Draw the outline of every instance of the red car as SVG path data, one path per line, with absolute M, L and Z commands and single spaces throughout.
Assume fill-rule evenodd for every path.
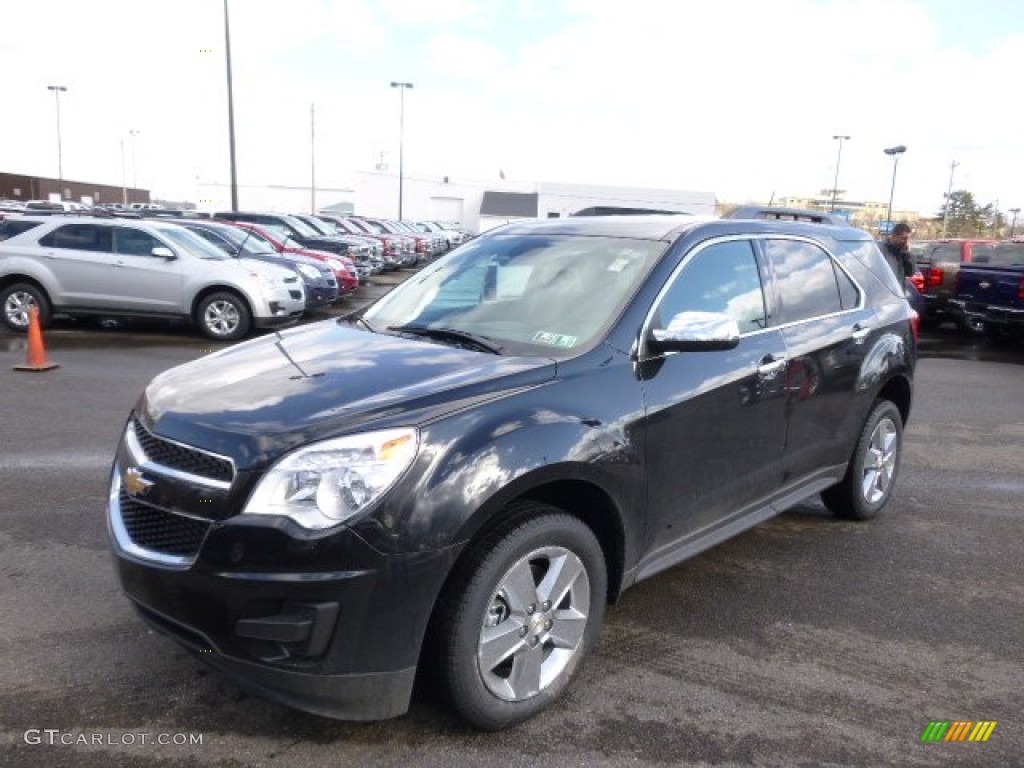
M 278 252 L 299 254 L 319 260 L 328 264 L 334 272 L 339 288 L 339 295 L 350 293 L 359 287 L 359 279 L 353 262 L 347 256 L 304 248 L 300 246 L 287 245 L 275 231 L 263 226 L 244 222 L 224 221 L 223 223 L 235 226 L 244 229 L 265 240 Z

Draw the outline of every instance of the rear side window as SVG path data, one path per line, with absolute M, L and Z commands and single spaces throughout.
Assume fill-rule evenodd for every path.
M 763 240 L 765 251 L 773 266 L 776 289 L 781 311 L 781 323 L 798 322 L 839 312 L 843 309 L 836 269 L 829 254 L 817 245 L 802 241 L 774 239 Z
M 45 247 L 100 252 L 111 252 L 112 248 L 110 227 L 91 224 L 70 224 L 59 227 L 40 239 L 39 244 Z

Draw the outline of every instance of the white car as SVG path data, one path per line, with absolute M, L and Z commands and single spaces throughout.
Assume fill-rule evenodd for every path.
M 233 258 L 183 227 L 170 223 L 56 215 L 39 219 L 37 224 L 0 243 L 0 318 L 11 331 L 26 331 L 31 306 L 37 307 L 40 322 L 44 327 L 54 313 L 82 316 L 134 316 L 182 319 L 195 324 L 209 339 L 236 340 L 246 336 L 253 327 L 274 327 L 294 323 L 305 311 L 305 289 L 293 269 L 252 260 Z

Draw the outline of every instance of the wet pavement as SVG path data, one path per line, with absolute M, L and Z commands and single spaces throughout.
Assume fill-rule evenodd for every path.
M 1024 425 L 1020 402 L 1024 349 L 942 328 L 925 331 L 898 492 L 882 516 L 868 524 L 835 520 L 817 503 L 804 504 L 629 590 L 609 611 L 599 644 L 563 701 L 533 721 L 499 734 L 473 733 L 448 713 L 427 684 L 419 686 L 409 715 L 382 723 L 345 723 L 309 716 L 249 695 L 140 622 L 121 592 L 112 568 L 103 513 L 111 458 L 130 408 L 153 375 L 217 348 L 193 330 L 149 324 L 112 328 L 62 321 L 46 332 L 47 350 L 61 368 L 44 374 L 14 373 L 10 367 L 23 360 L 24 339 L 0 330 L 0 764 L 6 766 L 159 766 L 169 768 L 338 765 L 367 766 L 786 766 L 1020 766 L 1024 743 L 1024 535 Z M 986 743 L 921 743 L 921 734 L 933 720 L 991 720 L 999 723 Z M 391 288 L 385 284 L 363 289 L 351 307 Z

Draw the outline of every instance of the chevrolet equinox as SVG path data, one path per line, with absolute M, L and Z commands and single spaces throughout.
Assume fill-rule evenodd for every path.
M 360 313 L 262 337 L 167 371 L 150 382 L 128 419 L 113 465 L 107 519 L 122 588 L 144 619 L 226 675 L 263 695 L 307 711 L 344 719 L 382 719 L 406 712 L 417 670 L 428 671 L 455 710 L 477 728 L 498 730 L 548 708 L 565 690 L 600 632 L 605 610 L 627 588 L 818 494 L 829 509 L 846 518 L 871 519 L 893 494 L 912 395 L 917 321 L 897 281 L 867 232 L 828 224 L 670 216 L 611 216 L 516 222 L 479 237 L 437 260 Z

